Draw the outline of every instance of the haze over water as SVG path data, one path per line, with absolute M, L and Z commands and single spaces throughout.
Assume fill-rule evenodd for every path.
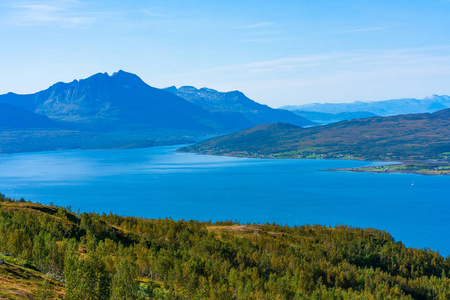
M 331 168 L 355 167 L 371 164 L 367 162 L 336 160 L 268 160 L 196 155 L 175 152 L 178 146 L 125 150 L 74 151 L 57 151 L 37 153 L 26 153 L 0 156 L 0 192 L 12 197 L 28 199 L 45 204 L 52 202 L 56 205 L 71 206 L 74 211 L 114 212 L 123 215 L 142 216 L 148 218 L 170 217 L 174 219 L 216 220 L 237 220 L 241 222 L 272 223 L 295 225 L 310 224 L 338 225 L 342 224 L 358 227 L 372 227 L 390 232 L 396 240 L 401 240 L 406 246 L 439 250 L 444 257 L 450 254 L 450 224 L 448 214 L 450 207 L 450 177 L 406 174 L 382 174 L 321 171 Z

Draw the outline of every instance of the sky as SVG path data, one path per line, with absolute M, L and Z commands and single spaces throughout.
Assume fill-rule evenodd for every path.
M 211 1 L 65 0 L 0 0 L 0 93 L 33 93 L 47 88 L 56 82 L 85 78 L 99 72 L 113 73 L 121 69 L 138 75 L 149 85 L 160 88 L 187 85 L 212 88 L 221 91 L 240 90 L 253 100 L 276 107 L 309 103 L 371 101 L 399 98 L 421 98 L 434 94 L 450 94 L 450 0 L 429 0 L 317 1 L 307 0 L 249 1 L 245 0 Z

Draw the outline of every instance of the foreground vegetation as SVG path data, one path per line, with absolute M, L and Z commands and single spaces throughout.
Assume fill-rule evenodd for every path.
M 63 297 L 67 299 L 450 299 L 450 257 L 445 258 L 433 251 L 407 248 L 385 232 L 373 229 L 362 229 L 339 226 L 334 228 L 319 226 L 242 225 L 229 222 L 216 223 L 162 219 L 154 220 L 119 216 L 115 214 L 73 213 L 70 208 L 40 205 L 22 200 L 16 201 L 0 195 L 0 251 L 5 262 L 0 267 L 0 297 L 11 299 L 28 298 L 43 299 Z

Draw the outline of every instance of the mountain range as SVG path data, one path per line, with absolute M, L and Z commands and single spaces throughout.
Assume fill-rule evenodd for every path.
M 189 95 L 185 93 L 174 93 L 172 88 L 164 90 L 149 86 L 135 74 L 120 71 L 110 76 L 106 73 L 98 73 L 86 79 L 73 81 L 69 83 L 60 82 L 43 91 L 28 95 L 19 95 L 11 93 L 0 95 L 0 103 L 10 104 L 46 116 L 51 119 L 83 126 L 87 129 L 105 131 L 153 129 L 170 129 L 193 130 L 205 133 L 219 133 L 277 121 L 290 122 L 300 126 L 315 124 L 286 110 L 273 109 L 259 104 L 249 99 L 239 92 L 221 93 L 213 90 L 205 89 L 199 91 L 209 91 L 202 99 L 204 103 L 192 101 L 192 97 L 178 97 Z
M 450 108 L 450 96 L 444 95 L 432 95 L 432 96 L 421 99 L 410 98 L 386 100 L 385 101 L 367 102 L 359 101 L 351 103 L 315 103 L 296 106 L 284 106 L 280 108 L 295 112 L 296 111 L 301 111 L 316 112 L 334 114 L 344 113 L 367 112 L 380 116 L 388 116 L 404 114 L 419 113 L 431 113 L 446 108 Z
M 239 92 L 221 93 L 208 89 L 200 89 L 203 103 L 192 101 L 192 97 L 174 88 L 162 89 L 151 87 L 134 74 L 122 71 L 111 74 L 99 73 L 85 79 L 77 80 L 68 83 L 58 82 L 47 89 L 33 94 L 21 95 L 11 93 L 0 95 L 0 116 L 4 116 L 0 123 L 0 152 L 30 151 L 75 148 L 83 148 L 128 147 L 128 145 L 147 145 L 169 140 L 175 143 L 188 137 L 223 134 L 270 122 L 290 122 L 302 126 L 308 126 L 316 124 L 287 110 L 275 109 L 257 103 L 249 99 Z M 182 94 L 186 99 L 176 94 Z
M 443 159 L 450 156 L 450 109 L 445 109 L 434 113 L 413 114 L 384 117 L 377 117 L 339 122 L 327 125 L 308 128 L 303 128 L 287 123 L 277 123 L 261 125 L 235 133 L 206 140 L 178 150 L 184 152 L 194 152 L 208 154 L 256 157 L 289 158 L 314 158 L 318 157 L 329 158 L 335 158 L 386 159 Z
M 163 90 L 151 87 L 142 81 L 138 76 L 123 71 L 119 71 L 111 76 L 105 73 L 98 73 L 86 79 L 73 81 L 69 83 L 60 82 L 43 91 L 29 95 L 18 95 L 11 93 L 0 96 L 0 103 L 7 103 L 46 116 L 51 119 L 78 125 L 92 131 L 107 131 L 157 129 L 170 129 L 191 130 L 203 132 L 209 132 L 233 130 L 251 125 L 245 118 L 231 120 L 219 112 L 211 113 L 183 99 Z

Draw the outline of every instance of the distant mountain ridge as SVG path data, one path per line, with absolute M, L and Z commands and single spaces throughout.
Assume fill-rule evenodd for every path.
M 277 122 L 288 122 L 300 126 L 311 126 L 316 124 L 306 118 L 293 114 L 293 113 L 283 109 L 274 109 L 266 105 L 260 104 L 248 98 L 241 91 L 220 92 L 216 90 L 208 88 L 204 88 L 198 89 L 191 86 L 183 86 L 178 89 L 174 86 L 164 89 L 191 102 L 205 109 L 212 112 L 228 112 L 239 113 L 255 125 Z
M 368 102 L 359 101 L 350 103 L 315 103 L 296 106 L 283 106 L 281 108 L 293 111 L 297 110 L 302 111 L 328 113 L 334 114 L 352 112 L 369 112 L 381 116 L 386 116 L 416 113 L 432 113 L 441 109 L 450 108 L 450 96 L 444 95 L 432 95 L 432 96 L 421 99 L 410 98 Z
M 310 111 L 292 110 L 292 112 L 298 115 L 306 118 L 314 122 L 322 124 L 326 124 L 338 122 L 346 120 L 360 119 L 372 117 L 376 117 L 378 115 L 368 112 L 343 112 L 335 114 L 318 112 Z
M 254 157 L 307 158 L 322 157 L 326 158 L 357 157 L 363 159 L 424 159 L 428 158 L 443 159 L 450 156 L 450 109 L 446 109 L 433 113 L 413 114 L 371 118 L 354 120 L 307 128 L 302 128 L 286 123 L 265 124 L 228 135 L 214 138 L 180 149 L 180 151 L 210 154 Z
M 144 128 L 152 129 L 165 128 L 173 129 L 194 130 L 205 132 L 216 132 L 242 129 L 252 125 L 243 118 L 230 120 L 227 116 L 220 113 L 212 113 L 204 109 L 166 91 L 149 86 L 136 75 L 122 71 L 120 71 L 110 76 L 106 73 L 98 73 L 86 79 L 76 80 L 69 83 L 56 83 L 46 90 L 30 95 L 18 95 L 10 93 L 0 96 L 0 103 L 12 104 L 46 116 L 52 119 L 81 124 L 92 130 L 112 131 L 119 130 L 136 130 Z

